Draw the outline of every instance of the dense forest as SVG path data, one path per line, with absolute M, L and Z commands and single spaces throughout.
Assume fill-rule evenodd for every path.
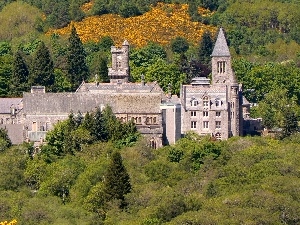
M 4 130 L 0 129 L 0 222 L 18 220 L 17 224 L 171 224 L 300 224 L 299 165 L 299 134 L 293 134 L 297 129 L 300 113 L 300 0 L 172 0 L 166 1 L 146 0 L 91 0 L 1 0 L 0 7 L 0 97 L 19 97 L 33 85 L 45 85 L 48 92 L 75 91 L 82 80 L 108 82 L 108 67 L 110 63 L 110 46 L 115 45 L 120 46 L 125 38 L 131 43 L 130 62 L 132 81 L 139 81 L 144 73 L 146 81 L 157 81 L 166 92 L 170 82 L 173 94 L 179 94 L 180 83 L 189 83 L 195 76 L 211 76 L 210 57 L 218 27 L 224 28 L 233 59 L 233 67 L 239 82 L 243 84 L 243 92 L 249 101 L 257 104 L 251 111 L 252 117 L 262 117 L 265 128 L 282 128 L 283 134 L 277 140 L 260 137 L 238 137 L 220 142 L 190 133 L 174 145 L 155 150 L 149 148 L 132 123 L 122 124 L 117 121 L 108 108 L 103 112 L 97 111 L 84 115 L 71 113 L 69 119 L 58 124 L 47 136 L 47 143 L 38 154 L 30 143 L 13 147 Z M 116 177 L 114 171 L 121 175 Z

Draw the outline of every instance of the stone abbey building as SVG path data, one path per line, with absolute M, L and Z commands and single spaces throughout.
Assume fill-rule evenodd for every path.
M 195 77 L 190 84 L 181 86 L 180 97 L 165 94 L 157 83 L 145 83 L 143 79 L 140 83 L 130 83 L 129 52 L 129 43 L 125 40 L 121 48 L 111 47 L 112 64 L 109 70 L 110 83 L 82 83 L 75 93 L 46 93 L 44 87 L 32 87 L 31 92 L 23 94 L 23 98 L 0 99 L 0 126 L 5 127 L 14 144 L 26 141 L 41 142 L 45 140 L 46 133 L 59 121 L 67 119 L 71 111 L 75 113 L 79 111 L 83 114 L 98 107 L 102 108 L 109 104 L 117 118 L 125 122 L 133 119 L 138 129 L 148 140 L 151 147 L 158 148 L 165 144 L 172 144 L 189 131 L 194 131 L 201 135 L 209 135 L 221 140 L 227 139 L 232 136 L 242 135 L 249 130 L 258 129 L 258 125 L 253 125 L 255 121 L 249 118 L 249 109 L 250 105 L 242 95 L 241 86 L 237 82 L 235 75 L 231 67 L 231 55 L 222 29 L 220 29 L 212 54 L 212 80 L 202 77 Z

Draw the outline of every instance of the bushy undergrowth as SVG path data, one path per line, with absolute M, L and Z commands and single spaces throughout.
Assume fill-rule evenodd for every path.
M 236 137 L 222 142 L 199 137 L 191 133 L 174 145 L 155 150 L 148 148 L 144 140 L 140 140 L 135 146 L 119 149 L 122 156 L 123 163 L 130 177 L 131 190 L 123 200 L 112 200 L 105 203 L 105 181 L 110 163 L 112 153 L 116 150 L 112 143 L 96 143 L 84 146 L 81 151 L 55 158 L 52 162 L 45 162 L 42 153 L 30 158 L 26 150 L 27 146 L 14 146 L 0 153 L 0 162 L 2 166 L 0 173 L 0 221 L 10 221 L 17 218 L 18 224 L 167 224 L 240 224 L 246 222 L 250 224 L 300 224 L 300 195 L 298 189 L 300 181 L 300 146 L 296 135 L 284 140 L 276 140 L 259 137 Z

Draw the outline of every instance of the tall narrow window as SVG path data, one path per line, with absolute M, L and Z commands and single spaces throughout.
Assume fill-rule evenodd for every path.
M 220 111 L 216 111 L 216 117 L 220 117 L 221 116 L 221 112 Z
M 191 117 L 196 117 L 196 111 L 191 111 Z
M 37 131 L 37 122 L 34 121 L 32 124 L 32 131 Z
M 226 69 L 226 62 L 224 61 L 221 61 L 217 62 L 217 72 L 220 73 L 225 73 Z
M 197 122 L 196 121 L 192 121 L 191 123 L 191 127 L 192 129 L 196 129 L 197 127 Z
M 221 121 L 216 121 L 216 129 L 221 129 Z
M 154 139 L 153 137 L 150 141 L 150 146 L 152 149 L 156 149 L 157 148 L 157 144 L 155 140 Z
M 209 116 L 209 112 L 207 111 L 203 111 L 203 117 L 208 117 Z
M 208 121 L 204 121 L 203 123 L 203 127 L 204 129 L 208 129 L 209 127 L 209 122 Z

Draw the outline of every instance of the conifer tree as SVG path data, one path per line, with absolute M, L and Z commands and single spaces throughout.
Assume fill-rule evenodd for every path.
M 55 78 L 54 73 L 54 66 L 50 53 L 48 49 L 45 45 L 44 42 L 40 42 L 32 61 L 31 72 L 29 77 L 29 81 L 30 85 L 38 85 L 45 86 L 50 91 L 54 83 Z
M 82 43 L 78 35 L 75 27 L 73 25 L 71 32 L 71 34 L 69 38 L 69 42 L 67 59 L 68 67 L 68 77 L 70 82 L 71 82 L 73 90 L 74 90 L 79 86 L 82 81 L 87 79 L 89 74 L 88 68 L 85 60 L 86 56 L 86 54 Z
M 121 204 L 120 207 L 124 207 L 126 205 L 125 200 L 125 195 L 129 193 L 131 190 L 130 178 L 124 165 L 122 159 L 121 154 L 117 151 L 116 151 L 112 153 L 111 160 L 110 164 L 107 171 L 104 183 L 104 192 L 106 196 L 106 200 L 109 201 L 114 199 L 121 200 Z
M 205 32 L 202 37 L 199 47 L 199 58 L 201 62 L 205 65 L 209 65 L 211 59 L 210 58 L 211 52 L 212 54 L 213 47 L 213 43 L 210 32 Z
M 21 96 L 23 92 L 28 90 L 28 84 L 29 70 L 27 65 L 25 61 L 22 56 L 22 54 L 20 50 L 19 50 L 15 53 L 14 57 L 13 62 L 12 74 L 10 82 L 10 95 L 13 96 Z
M 91 129 L 91 133 L 93 137 L 97 140 L 103 141 L 107 141 L 108 139 L 108 132 L 106 129 L 106 128 L 103 116 L 101 111 L 100 108 L 97 108 L 97 109 L 93 116 L 93 121 Z
M 106 83 L 107 83 L 111 80 L 109 80 L 108 72 L 107 59 L 105 58 L 101 58 L 100 60 L 99 69 L 99 73 L 100 81 Z

